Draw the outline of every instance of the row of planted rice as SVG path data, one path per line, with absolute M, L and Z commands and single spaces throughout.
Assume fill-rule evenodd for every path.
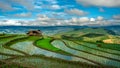
M 56 47 L 61 49 L 74 55 L 75 55 L 89 59 L 104 65 L 107 65 L 112 66 L 110 65 L 120 67 L 119 63 L 120 65 L 120 62 L 111 60 L 101 57 L 90 54 L 83 52 L 74 50 L 67 47 L 63 42 L 59 40 L 56 40 L 51 43 Z
M 15 44 L 14 44 L 10 47 L 24 52 L 30 55 L 45 55 L 45 56 L 58 58 L 68 60 L 78 61 L 82 59 L 76 58 L 78 57 L 70 56 L 62 55 L 58 53 L 56 53 L 42 49 L 37 47 L 33 45 L 33 41 L 22 41 L 24 42 L 19 42 Z
M 5 59 L 10 58 L 10 56 L 0 55 L 0 60 L 4 60 Z
M 79 57 L 70 56 L 62 55 L 58 53 L 56 53 L 42 49 L 37 47 L 33 45 L 33 41 L 26 41 L 22 42 L 17 42 L 17 43 L 10 46 L 11 47 L 18 50 L 28 53 L 28 54 L 33 56 L 36 55 L 44 55 L 50 57 L 62 59 L 66 60 L 75 61 L 79 61 L 88 62 L 86 60 L 78 58 Z M 62 64 L 64 68 L 65 67 L 66 67 L 66 63 L 65 66 L 63 64 Z M 93 63 L 89 62 L 87 63 L 91 64 Z M 67 64 L 67 67 L 68 67 L 69 64 Z M 60 66 L 59 62 L 58 65 Z M 32 64 L 34 64 L 33 61 Z M 17 62 L 16 59 L 15 61 Z M 31 60 L 30 58 L 29 60 Z M 25 59 L 25 61 L 26 61 L 26 60 Z M 51 65 L 51 64 L 50 63 L 50 65 Z M 83 63 L 83 65 L 84 65 L 84 64 Z M 85 63 L 85 65 L 86 65 L 86 64 Z M 73 66 L 74 66 L 74 65 L 73 64 Z M 76 66 L 75 65 L 75 67 L 76 67 Z M 93 67 L 94 67 L 94 66 L 93 65 Z M 78 67 L 77 66 L 77 68 L 78 68 Z
M 120 67 L 119 63 L 120 65 L 119 59 L 120 61 L 119 57 L 120 59 L 119 55 L 116 55 L 118 51 L 107 49 L 107 50 L 100 48 L 96 47 L 93 45 L 87 46 L 90 44 L 86 45 L 85 44 L 83 45 L 79 45 L 82 43 L 78 44 L 71 41 L 65 40 L 60 41 L 62 40 L 55 40 L 50 44 L 53 44 L 49 46 L 52 46 L 61 50 L 61 53 L 62 51 L 67 53 L 65 54 L 67 55 L 57 52 L 57 49 L 56 52 L 44 49 L 39 48 L 41 47 L 37 47 L 32 43 L 36 40 L 32 41 L 28 40 L 27 41 L 17 42 L 11 45 L 10 44 L 10 48 L 12 48 L 23 52 L 28 54 L 29 55 L 33 56 L 38 55 L 36 56 L 44 55 L 50 57 L 52 57 L 66 60 L 75 61 L 86 62 L 86 63 L 98 65 L 98 64 L 112 66 Z M 22 36 L 17 36 L 13 37 L 10 37 L 2 39 L 0 39 L 0 52 L 10 54 L 18 55 L 22 55 L 22 54 L 16 51 L 14 51 L 7 49 L 3 48 L 2 45 L 10 41 L 11 40 L 15 40 L 13 39 L 24 37 Z M 112 52 L 116 54 L 107 53 L 111 51 L 112 51 L 114 51 Z M 69 53 L 73 55 L 69 56 L 66 54 Z M 51 42 L 47 42 L 45 43 L 49 43 Z M 35 62 L 37 61 L 33 61 L 31 62 Z M 3 57 L 2 55 L 1 57 Z M 29 60 L 31 60 L 30 58 Z M 28 61 L 27 59 L 26 61 Z M 97 50 L 98 49 L 100 50 Z
M 18 55 L 22 55 L 22 54 L 15 51 L 4 48 L 3 45 L 11 40 L 21 37 L 22 36 L 17 36 L 11 37 L 11 36 L 6 38 L 5 39 L 6 35 L 0 39 L 0 52 L 2 53 L 9 54 Z
M 92 43 L 86 42 L 82 42 L 76 41 L 76 43 L 80 44 L 87 47 L 98 50 L 104 52 L 110 53 L 113 54 L 120 55 L 120 51 L 114 50 L 103 48 L 97 47 L 97 45 Z
M 20 57 L 22 58 L 17 58 L 12 60 L 11 62 L 19 63 L 21 65 L 27 66 L 31 68 L 34 68 L 32 67 L 37 68 L 55 68 L 53 67 L 62 68 L 82 68 L 80 67 L 85 68 L 88 66 L 90 68 L 94 68 L 92 67 L 96 68 L 98 67 L 93 65 L 82 63 L 83 64 L 76 62 L 68 61 L 64 60 L 60 60 L 55 58 L 51 58 L 50 56 L 50 58 L 46 58 L 45 56 L 45 58 L 37 57 L 22 57 L 24 58 Z
M 106 57 L 111 58 L 112 58 L 118 60 L 119 61 L 120 60 L 120 56 L 112 54 L 111 54 L 104 52 L 103 52 L 89 48 L 79 44 L 77 44 L 71 41 L 65 40 L 64 41 L 67 45 L 67 46 L 77 50 L 85 51 L 85 52 L 99 56 L 104 57 L 108 58 Z M 112 60 L 113 59 L 111 59 L 111 60 Z

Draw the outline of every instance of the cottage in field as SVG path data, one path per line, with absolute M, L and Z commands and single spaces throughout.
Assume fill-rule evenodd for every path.
M 28 32 L 27 35 L 32 36 L 42 36 L 42 32 L 39 30 L 32 30 Z

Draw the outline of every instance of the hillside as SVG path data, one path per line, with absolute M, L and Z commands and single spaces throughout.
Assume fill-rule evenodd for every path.
M 40 68 L 42 65 L 42 68 L 53 68 L 57 66 L 59 67 L 57 68 L 119 68 L 120 66 L 120 36 L 115 34 L 114 33 L 113 31 L 101 28 L 83 28 L 79 29 L 75 28 L 74 29 L 66 28 L 69 30 L 60 29 L 56 29 L 55 33 L 53 32 L 53 34 L 49 36 L 49 35 L 43 33 L 42 36 L 31 36 L 23 34 L 9 34 L 1 33 L 0 36 L 0 68 L 7 68 L 11 67 L 22 68 L 31 68 L 35 67 L 36 68 Z M 52 33 L 53 30 L 51 30 Z M 63 30 L 65 31 L 61 31 L 62 30 Z
M 102 41 L 105 43 L 104 40 L 110 39 L 114 39 L 113 42 L 114 43 L 118 44 L 117 43 L 119 44 L 119 37 L 114 31 L 102 28 L 83 28 L 81 29 L 76 29 L 69 31 L 58 33 L 54 35 L 54 37 L 61 38 L 67 38 L 75 40 L 89 41 L 94 42 L 98 41 Z M 114 40 L 118 40 L 117 42 Z

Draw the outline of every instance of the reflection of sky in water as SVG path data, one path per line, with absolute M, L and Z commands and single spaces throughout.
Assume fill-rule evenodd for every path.
M 69 46 L 79 50 L 86 51 L 93 54 L 104 56 L 117 59 L 119 60 L 120 58 L 120 56 L 115 55 L 103 52 L 89 48 L 82 45 L 76 44 L 70 41 L 64 40 L 67 44 L 68 43 Z
M 8 42 L 7 41 L 3 41 L 3 42 L 0 40 L 0 52 L 3 53 L 9 54 L 20 55 L 24 55 L 22 54 L 12 50 L 7 49 L 1 46 L 5 43 L 4 42 Z
M 54 41 L 51 43 L 56 47 L 66 51 L 67 52 L 71 53 L 71 54 L 79 56 L 90 59 L 91 60 L 98 62 L 102 64 L 111 65 L 120 67 L 120 62 L 115 61 L 108 59 L 97 56 L 89 54 L 79 51 L 74 50 L 67 47 L 66 47 L 64 43 L 58 40 Z
M 85 42 L 83 43 L 81 43 L 87 45 L 89 47 L 100 50 L 108 52 L 120 54 L 120 52 L 115 50 L 107 49 L 96 47 L 96 44 L 93 44 Z
M 33 42 L 25 41 L 27 42 L 20 42 L 11 46 L 11 47 L 25 52 L 30 54 L 31 55 L 36 54 L 40 55 L 41 54 L 51 57 L 62 58 L 62 59 L 71 60 L 71 57 L 69 56 L 67 56 L 59 54 L 52 52 L 42 49 L 39 48 L 35 46 L 33 46 Z
M 62 41 L 55 40 L 57 41 L 53 41 L 52 43 L 55 47 L 60 48 L 60 49 L 65 51 L 71 53 L 71 54 L 80 56 L 82 54 L 78 53 L 78 51 L 71 49 L 65 46 L 64 43 L 60 42 Z M 80 58 L 76 60 L 80 60 L 82 62 L 86 62 L 92 64 L 94 64 L 86 60 Z M 72 58 L 72 60 L 75 60 L 75 58 Z M 80 55 L 78 55 L 78 54 L 79 54 Z
M 0 60 L 9 58 L 11 57 L 0 55 Z

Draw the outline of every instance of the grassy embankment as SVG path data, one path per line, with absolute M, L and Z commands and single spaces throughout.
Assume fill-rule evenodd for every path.
M 34 43 L 36 46 L 41 48 L 44 49 L 54 52 L 66 55 L 72 55 L 58 48 L 54 47 L 51 43 L 54 39 L 50 38 L 43 38 L 43 39 L 35 41 L 35 43 Z
M 86 68 L 84 67 L 89 67 L 93 68 L 94 67 L 98 67 L 96 66 L 90 65 L 86 63 L 83 63 L 79 64 L 80 62 L 79 63 L 67 61 L 65 59 L 63 62 L 63 60 L 60 62 L 58 62 L 58 60 L 60 61 L 62 59 L 58 59 L 57 59 L 56 63 L 60 63 L 59 66 L 61 66 L 62 64 L 63 68 L 65 67 L 69 67 L 69 65 L 72 67 L 79 68 L 80 66 Z M 30 37 L 22 37 L 18 38 L 18 37 L 10 40 L 6 43 L 5 44 L 5 48 L 7 46 L 9 50 L 9 48 L 10 46 L 18 42 L 21 42 L 26 40 L 30 40 L 34 41 L 41 38 L 36 37 L 32 37 L 34 36 Z M 47 46 L 49 44 L 50 46 L 50 41 L 49 43 L 50 39 L 46 40 L 43 39 L 42 43 L 43 43 L 47 42 Z M 55 48 L 55 50 L 54 47 L 51 47 L 51 48 L 56 51 L 56 50 L 59 51 L 59 49 Z M 7 39 L 5 39 L 6 38 L 4 37 L 1 38 L 5 38 L 3 39 L 5 40 L 9 39 L 7 38 L 11 38 L 13 37 L 7 37 L 6 36 Z M 6 65 L 4 66 L 3 64 L 2 67 L 6 67 L 7 68 L 6 66 L 7 66 L 11 67 L 11 65 Z M 54 57 L 53 59 L 51 58 L 48 59 L 50 60 L 54 60 Z M 44 56 L 45 60 L 47 60 L 45 59 L 49 57 L 46 57 Z M 20 51 L 15 50 L 15 51 L 20 52 Z M 66 65 L 64 67 L 64 64 L 68 64 Z M 13 67 L 17 67 L 15 66 L 13 65 Z M 39 58 L 41 56 L 40 54 Z M 28 57 L 30 56 L 25 56 Z M 6 55 L 5 53 L 4 55 Z M 10 56 L 12 56 L 11 54 Z M 17 58 L 16 56 L 15 58 Z M 42 46 L 43 46 L 43 45 L 42 44 Z M 11 48 L 10 47 L 10 49 L 11 49 Z M 13 50 L 14 50 L 14 49 L 13 48 Z M 61 52 L 62 51 L 60 51 L 60 52 Z M 22 56 L 21 55 L 21 57 L 22 57 Z M 32 57 L 32 56 L 31 55 L 31 57 Z M 74 63 L 75 63 L 75 64 L 74 65 Z M 51 63 L 51 65 L 52 65 L 52 64 Z M 72 65 L 71 66 L 71 64 L 72 64 Z M 53 65 L 53 67 L 54 67 L 54 66 Z

